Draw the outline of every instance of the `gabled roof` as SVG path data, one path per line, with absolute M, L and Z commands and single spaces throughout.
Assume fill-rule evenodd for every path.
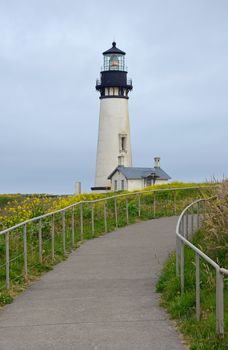
M 112 48 L 109 49 L 104 52 L 103 51 L 103 55 L 110 54 L 120 54 L 125 55 L 126 53 L 118 48 L 117 49 L 116 44 L 115 40 L 112 44 Z
M 151 175 L 156 177 L 157 179 L 164 180 L 168 180 L 172 178 L 165 172 L 165 171 L 158 167 L 150 168 L 131 167 L 117 166 L 119 167 L 115 168 L 113 172 L 109 175 L 108 179 L 111 179 L 114 174 L 118 171 L 124 175 L 126 179 L 140 179 L 145 178 Z

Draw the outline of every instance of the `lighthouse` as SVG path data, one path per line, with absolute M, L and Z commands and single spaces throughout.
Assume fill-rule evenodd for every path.
M 132 81 L 127 78 L 127 68 L 125 62 L 125 52 L 116 47 L 116 42 L 112 42 L 112 47 L 103 53 L 103 66 L 100 73 L 100 79 L 96 81 L 96 90 L 99 91 L 100 105 L 99 125 L 97 146 L 96 165 L 96 171 L 95 186 L 90 189 L 101 192 L 106 191 L 111 189 L 111 182 L 108 178 L 113 169 L 118 166 L 131 167 L 132 163 L 129 117 L 128 108 L 129 91 L 132 91 Z

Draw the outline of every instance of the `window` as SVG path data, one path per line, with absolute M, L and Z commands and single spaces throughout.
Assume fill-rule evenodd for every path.
M 124 180 L 121 180 L 121 190 L 124 190 Z
M 113 70 L 118 70 L 119 68 L 119 59 L 117 55 L 112 55 L 110 58 L 109 65 L 110 63 L 110 68 L 108 69 Z
M 120 134 L 119 137 L 119 145 L 120 151 L 122 151 L 126 152 L 127 150 L 127 135 L 125 134 Z
M 114 180 L 114 190 L 117 191 L 117 180 Z
M 145 187 L 151 186 L 152 185 L 151 182 L 151 178 L 146 178 L 145 181 Z

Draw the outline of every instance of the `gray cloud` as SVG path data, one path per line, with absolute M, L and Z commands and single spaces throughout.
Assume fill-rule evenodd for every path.
M 189 1 L 166 0 L 133 2 L 128 0 L 124 2 L 89 1 L 82 3 L 69 0 L 63 1 L 13 1 L 7 0 L 0 4 L 0 152 L 0 192 L 43 192 L 68 193 L 73 191 L 73 181 L 80 179 L 87 191 L 94 181 L 96 148 L 99 111 L 99 99 L 94 87 L 102 62 L 102 52 L 110 46 L 114 36 L 119 47 L 126 51 L 129 70 L 129 76 L 133 78 L 134 89 L 129 99 L 134 164 L 140 166 L 150 166 L 154 155 L 161 155 L 163 168 L 175 179 L 195 181 L 209 179 L 213 176 L 220 177 L 228 173 L 228 140 L 227 136 L 228 92 L 228 32 L 227 15 L 228 5 L 226 0 L 215 2 L 211 0 Z

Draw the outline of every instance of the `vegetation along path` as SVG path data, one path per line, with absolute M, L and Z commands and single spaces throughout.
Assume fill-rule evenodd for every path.
M 14 303 L 5 307 L 0 313 L 0 350 L 46 350 L 50 349 L 61 350 L 118 350 L 181 350 L 185 348 L 173 324 L 168 318 L 164 310 L 159 307 L 159 297 L 155 290 L 155 284 L 159 273 L 170 250 L 174 249 L 175 243 L 175 229 L 177 218 L 170 217 L 134 224 L 85 243 L 65 261 L 54 267 L 53 271 L 46 273 L 40 280 L 35 282 L 22 294 L 15 299 Z

